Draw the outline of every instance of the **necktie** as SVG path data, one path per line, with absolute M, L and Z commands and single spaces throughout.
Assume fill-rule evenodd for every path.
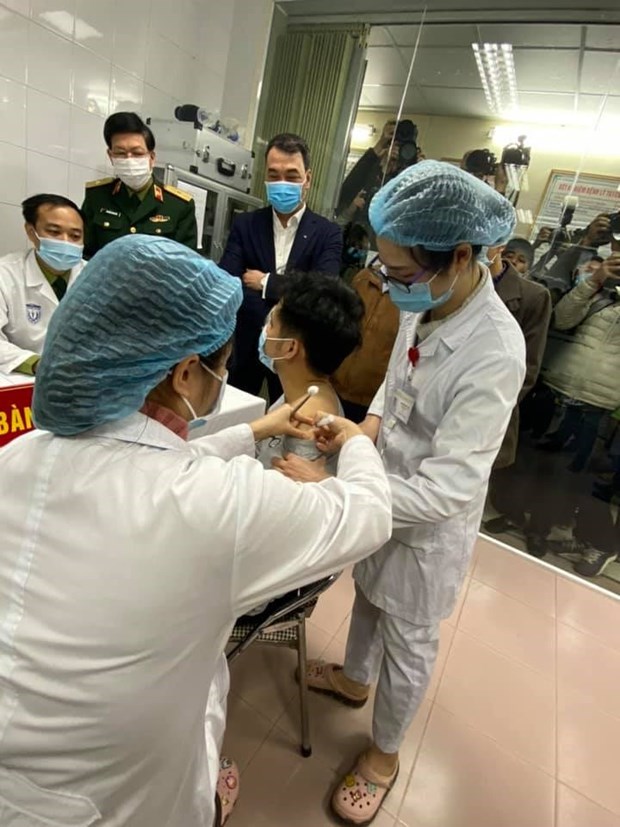
M 51 286 L 60 302 L 67 291 L 67 280 L 61 276 L 59 276 L 53 281 Z

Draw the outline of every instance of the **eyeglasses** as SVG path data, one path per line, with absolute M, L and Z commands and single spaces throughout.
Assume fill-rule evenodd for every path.
M 126 159 L 134 157 L 139 158 L 147 157 L 150 153 L 144 150 L 132 150 L 128 151 L 120 150 L 110 151 L 110 157 L 117 159 Z
M 403 293 L 411 293 L 411 286 L 417 283 L 425 274 L 429 272 L 429 268 L 422 268 L 410 276 L 404 276 L 408 281 L 403 281 L 389 276 L 387 268 L 384 264 L 381 264 L 377 271 L 386 285 L 394 285 L 394 288 Z

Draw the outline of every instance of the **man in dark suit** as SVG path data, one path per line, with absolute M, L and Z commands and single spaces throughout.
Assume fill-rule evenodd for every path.
M 526 239 L 513 238 L 504 249 L 489 250 L 490 269 L 498 295 L 519 324 L 524 335 L 526 347 L 526 375 L 519 399 L 520 404 L 533 388 L 536 383 L 543 359 L 552 310 L 551 295 L 545 287 L 525 277 L 533 263 L 534 249 Z M 489 495 L 491 502 L 500 515 L 486 522 L 484 526 L 486 531 L 495 534 L 504 532 L 512 525 L 523 525 L 523 502 L 531 483 L 528 473 L 524 475 L 515 465 L 519 436 L 519 404 L 514 409 L 505 437 L 496 460 L 490 482 Z
M 218 266 L 231 274 L 242 278 L 244 286 L 244 300 L 239 312 L 235 337 L 235 350 L 230 379 L 232 385 L 253 394 L 258 394 L 266 376 L 272 403 L 282 392 L 277 376 L 266 369 L 258 359 L 259 337 L 270 309 L 279 301 L 287 272 L 320 272 L 338 277 L 341 265 L 342 235 L 339 226 L 308 209 L 305 202 L 311 183 L 309 151 L 304 139 L 292 134 L 281 134 L 271 139 L 266 152 L 266 184 L 268 207 L 238 216 L 232 226 L 228 242 Z

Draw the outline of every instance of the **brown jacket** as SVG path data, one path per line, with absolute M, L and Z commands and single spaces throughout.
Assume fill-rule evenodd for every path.
M 519 398 L 519 403 L 535 385 L 540 370 L 545 348 L 552 309 L 551 296 L 546 288 L 521 276 L 512 266 L 508 265 L 506 272 L 496 286 L 497 293 L 518 323 L 524 335 L 526 347 L 526 377 Z M 518 442 L 519 422 L 519 409 L 516 405 L 502 445 L 494 466 L 497 470 L 514 464 Z
M 399 325 L 399 311 L 390 299 L 388 293 L 382 292 L 382 279 L 367 268 L 359 272 L 352 281 L 352 286 L 359 294 L 364 304 L 365 310 L 362 345 L 345 360 L 332 378 L 333 385 L 340 397 L 352 403 L 368 407 L 383 382 Z

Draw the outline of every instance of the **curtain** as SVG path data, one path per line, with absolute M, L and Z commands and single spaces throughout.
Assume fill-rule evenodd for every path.
M 310 149 L 313 178 L 308 200 L 311 209 L 321 210 L 333 153 L 342 154 L 343 147 L 335 144 L 351 65 L 356 49 L 365 49 L 370 28 L 364 24 L 352 26 L 292 26 L 276 40 L 274 63 L 269 85 L 261 101 L 260 131 L 253 177 L 253 194 L 264 199 L 265 144 L 275 135 L 282 132 L 296 133 L 306 140 Z

